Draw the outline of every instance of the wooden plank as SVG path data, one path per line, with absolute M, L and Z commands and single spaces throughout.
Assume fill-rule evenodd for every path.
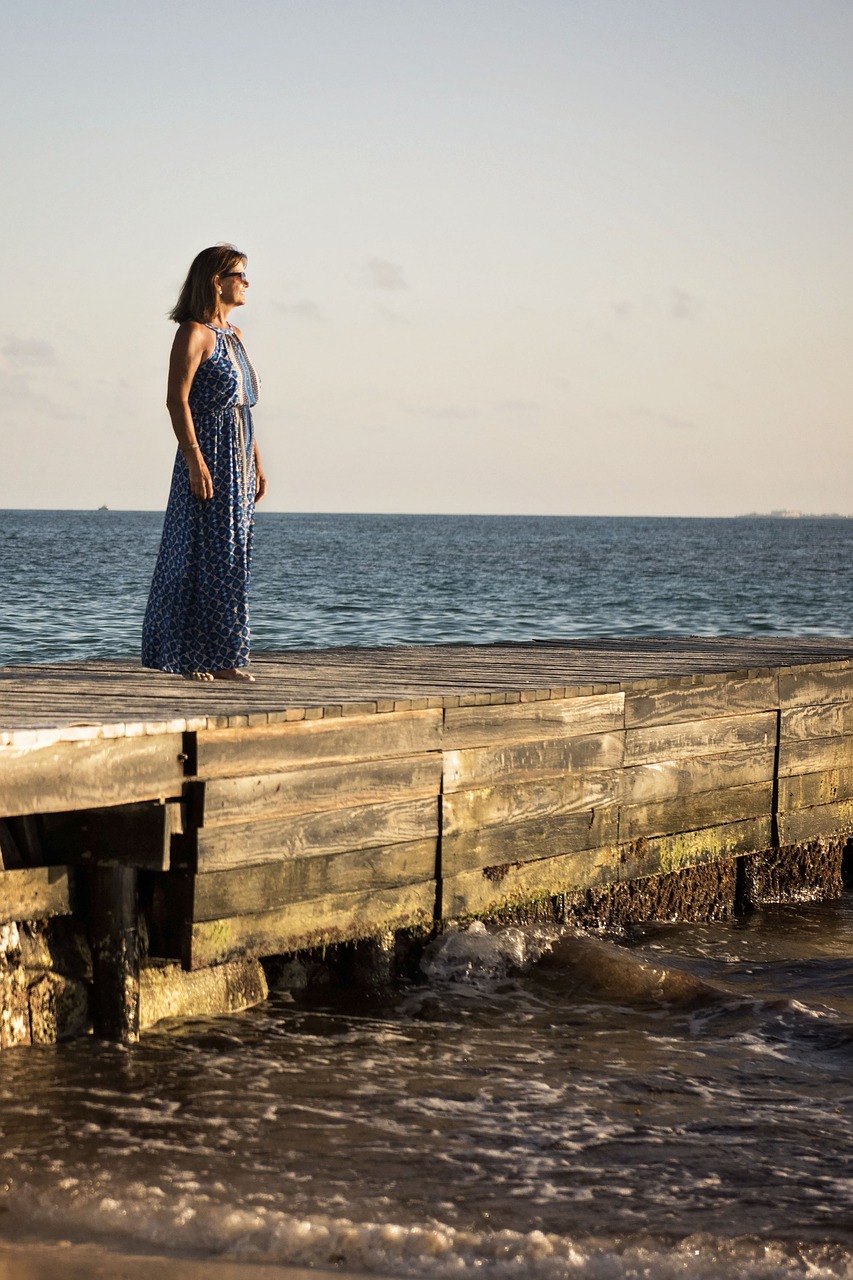
M 694 831 L 651 838 L 642 838 L 622 845 L 619 851 L 619 880 L 624 881 L 681 870 L 687 867 L 739 854 L 761 851 L 770 847 L 772 842 L 771 819 L 768 815 Z
M 297 769 L 288 772 L 212 779 L 200 784 L 204 789 L 203 825 L 208 828 L 230 822 L 372 803 L 398 796 L 409 798 L 438 794 L 441 783 L 441 755 L 437 751 L 428 754 L 377 761 L 359 761 Z
M 183 831 L 180 798 L 174 798 L 168 801 L 146 801 L 97 809 L 44 815 L 41 821 L 41 835 L 45 860 L 81 865 L 123 866 L 152 871 L 168 870 L 170 863 L 171 837 Z
M 282 907 L 289 903 L 357 891 L 377 891 L 412 883 L 422 883 L 436 876 L 437 841 L 433 839 L 350 852 L 296 859 L 198 875 L 193 878 L 192 919 L 198 922 L 257 912 L 262 903 L 266 910 Z
M 131 663 L 76 663 L 3 671 L 0 701 L 0 732 L 9 735 L 38 721 L 55 725 L 110 718 L 111 724 L 157 722 L 185 720 L 200 730 L 208 719 L 226 724 L 229 717 L 285 716 L 332 707 L 367 704 L 388 709 L 408 698 L 458 700 L 467 697 L 521 699 L 567 687 L 591 697 L 621 682 L 656 682 L 717 672 L 764 675 L 774 668 L 804 666 L 818 674 L 833 667 L 850 671 L 850 641 L 810 638 L 699 639 L 638 638 L 632 641 L 593 640 L 537 645 L 418 646 L 399 649 L 256 655 L 257 684 L 247 687 L 195 686 L 174 677 L 142 671 Z
M 795 775 L 781 778 L 779 784 L 778 808 L 782 812 L 823 805 L 839 801 L 853 799 L 853 764 L 842 768 L 834 768 L 819 773 Z
M 463 831 L 442 837 L 442 874 L 448 877 L 470 869 L 499 866 L 518 861 L 523 862 L 552 858 L 614 843 L 617 836 L 617 811 L 613 808 L 601 808 L 579 813 L 565 813 L 520 821 L 508 827 L 490 827 L 479 830 Z
M 0 924 L 44 919 L 60 915 L 72 914 L 72 886 L 71 875 L 67 866 L 52 866 L 0 871 Z
M 377 891 L 372 890 L 328 896 L 260 913 L 191 924 L 188 931 L 185 964 L 192 969 L 223 962 L 237 956 L 282 954 L 377 936 L 386 931 L 406 928 L 426 930 L 432 927 L 436 884 L 430 882 Z
M 236 824 L 200 831 L 197 838 L 197 871 L 203 872 L 306 856 L 350 851 L 426 839 L 436 840 L 438 835 L 438 802 L 436 797 L 408 801 L 396 801 L 287 817 L 273 820 Z
M 841 838 L 853 834 L 853 800 L 847 799 L 832 803 L 793 810 L 778 816 L 779 841 L 783 846 L 814 840 L 820 837 L 833 836 Z
M 680 683 L 678 687 L 646 692 L 627 691 L 625 706 L 625 723 L 627 728 L 647 727 L 766 710 L 775 710 L 778 706 L 778 683 L 776 674 L 767 674 L 743 678 L 724 674 L 704 677 L 702 683 L 689 686 Z
M 682 795 L 662 801 L 621 807 L 619 818 L 619 841 L 630 841 L 662 835 L 684 833 L 754 817 L 771 817 L 773 787 L 771 779 L 763 782 L 720 790 Z
M 520 782 L 560 776 L 570 772 L 599 772 L 622 767 L 624 752 L 624 732 L 586 735 L 579 737 L 450 751 L 444 754 L 444 792 L 449 792 L 498 784 L 511 779 Z
M 551 738 L 565 738 L 594 733 L 616 731 L 624 727 L 624 692 L 596 696 L 541 700 L 510 705 L 450 707 L 445 711 L 444 742 L 446 749 L 459 750 L 477 746 L 526 741 L 541 741 Z
M 721 754 L 743 746 L 767 747 L 776 744 L 776 712 L 757 713 L 697 720 L 668 725 L 626 730 L 625 764 L 630 765 L 672 760 L 703 755 Z
M 843 661 L 823 669 L 812 665 L 800 666 L 779 671 L 780 706 L 784 709 L 801 706 L 853 701 L 853 669 L 849 661 Z
M 173 795 L 180 791 L 183 778 L 183 739 L 181 733 L 72 741 L 56 741 L 40 747 L 0 746 L 0 816 L 56 812 L 74 809 L 92 809 L 110 805 Z
M 853 735 L 853 701 L 790 708 L 781 713 L 780 735 L 783 742 L 813 738 L 849 737 Z
M 628 767 L 621 773 L 621 797 L 625 804 L 651 803 L 676 797 L 772 780 L 775 760 L 775 746 L 738 748 L 721 755 L 691 757 Z
M 853 737 L 820 738 L 780 742 L 778 774 L 780 778 L 798 774 L 806 774 L 823 772 L 834 769 L 845 769 L 853 766 Z
M 441 748 L 442 710 L 437 709 L 279 723 L 248 729 L 223 729 L 199 731 L 197 738 L 198 774 L 205 778 L 280 772 L 301 766 L 357 760 L 377 760 L 397 756 L 410 756 Z
M 611 805 L 618 800 L 620 776 L 617 770 L 591 774 L 567 774 L 560 777 L 521 782 L 514 781 L 500 786 L 446 793 L 442 798 L 442 831 L 444 840 L 460 832 L 480 830 L 489 827 L 508 827 L 526 820 L 572 813 L 584 813 L 588 817 L 591 810 Z
M 466 871 L 445 878 L 442 882 L 441 916 L 444 921 L 464 920 L 468 916 L 484 915 L 553 896 L 557 894 L 614 883 L 616 879 L 617 851 L 613 848 L 599 848 L 528 862 L 515 862 L 496 867 Z

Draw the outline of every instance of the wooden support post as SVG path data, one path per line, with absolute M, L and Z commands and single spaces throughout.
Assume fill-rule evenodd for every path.
M 90 897 L 89 912 L 93 975 L 92 1016 L 95 1036 L 127 1044 L 139 1041 L 139 949 L 137 883 L 136 868 L 112 866 L 100 866 L 91 869 L 88 875 Z

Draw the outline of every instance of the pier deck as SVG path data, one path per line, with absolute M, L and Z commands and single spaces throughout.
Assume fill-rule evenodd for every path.
M 0 745 L 26 730 L 115 726 L 123 723 L 150 726 L 181 721 L 191 728 L 227 717 L 249 716 L 254 721 L 300 708 L 327 709 L 358 702 L 388 704 L 428 698 L 456 706 L 456 699 L 510 693 L 605 684 L 619 686 L 640 680 L 698 678 L 713 674 L 853 659 L 853 639 L 808 638 L 643 638 L 639 637 L 485 645 L 440 645 L 295 651 L 255 655 L 252 666 L 257 683 L 200 685 L 143 669 L 133 661 L 108 660 L 58 663 L 27 667 L 0 667 Z
M 496 912 L 554 897 L 716 864 L 734 885 L 736 862 L 819 841 L 840 848 L 853 828 L 853 640 L 638 638 L 482 646 L 427 646 L 259 654 L 253 662 L 256 684 L 195 684 L 114 660 L 0 669 L 0 924 L 75 913 L 87 918 L 122 990 L 141 910 L 151 958 L 178 960 L 189 971 L 245 956 L 281 954 Z

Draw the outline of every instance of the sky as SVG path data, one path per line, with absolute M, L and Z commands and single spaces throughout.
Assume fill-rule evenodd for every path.
M 270 511 L 723 516 L 776 509 L 853 513 L 853 359 L 853 4 L 848 0 L 240 0 L 33 0 L 7 7 L 0 59 L 0 218 L 5 246 L 0 272 L 6 299 L 0 319 L 0 507 L 163 509 L 175 450 L 163 397 L 174 324 L 166 318 L 194 255 L 206 245 L 229 240 L 248 255 L 249 301 L 235 316 L 263 382 L 254 420 L 270 484 Z

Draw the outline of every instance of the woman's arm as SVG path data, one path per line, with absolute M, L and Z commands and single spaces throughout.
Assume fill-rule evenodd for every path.
M 196 497 L 206 500 L 213 496 L 212 478 L 198 444 L 189 401 L 189 393 L 196 373 L 203 359 L 210 354 L 216 340 L 206 326 L 190 321 L 181 325 L 175 335 L 170 360 L 166 403 L 177 440 L 189 468 L 190 487 Z
M 257 442 L 255 442 L 254 449 L 254 455 L 256 479 L 255 494 L 255 501 L 258 502 L 266 495 L 267 489 L 267 480 L 261 463 L 260 454 L 258 449 Z

